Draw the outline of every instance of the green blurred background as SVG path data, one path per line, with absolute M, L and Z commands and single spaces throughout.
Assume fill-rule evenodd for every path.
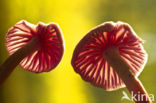
M 31 23 L 36 24 L 40 21 L 47 23 L 51 22 L 55 22 L 59 24 L 63 32 L 66 47 L 64 56 L 61 62 L 57 68 L 52 71 L 48 73 L 39 74 L 31 73 L 27 71 L 23 70 L 19 67 L 16 68 L 4 84 L 0 88 L 0 103 L 132 103 L 126 100 L 121 101 L 122 91 L 128 92 L 126 88 L 120 89 L 116 91 L 108 92 L 100 88 L 97 88 L 86 82 L 82 80 L 80 76 L 76 74 L 71 66 L 70 62 L 72 55 L 74 49 L 79 40 L 91 29 L 96 26 L 106 21 L 123 21 L 129 23 L 140 37 L 145 40 L 144 46 L 149 55 L 147 64 L 144 70 L 139 77 L 149 94 L 156 94 L 156 68 L 156 28 L 156 0 L 0 0 L 0 65 L 8 56 L 5 46 L 5 36 L 9 28 L 11 27 L 19 21 L 23 19 Z

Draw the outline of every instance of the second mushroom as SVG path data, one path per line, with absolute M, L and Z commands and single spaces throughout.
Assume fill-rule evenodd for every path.
M 138 94 L 137 97 L 142 94 L 147 96 L 141 101 L 137 100 L 139 99 L 133 100 L 137 103 L 151 103 L 150 99 L 146 91 L 141 83 L 138 78 L 137 78 L 142 71 L 147 60 L 147 54 L 142 45 L 140 44 L 144 41 L 142 39 L 138 37 L 129 24 L 121 22 L 113 23 L 115 22 L 106 22 L 96 27 L 87 33 L 85 37 L 82 39 L 80 41 L 76 47 L 74 51 L 71 63 L 75 71 L 81 75 L 82 79 L 83 79 L 98 87 L 104 88 L 107 91 L 117 90 L 118 89 L 126 86 L 130 93 L 134 92 L 134 94 Z

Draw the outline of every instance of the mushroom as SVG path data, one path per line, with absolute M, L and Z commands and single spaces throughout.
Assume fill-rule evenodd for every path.
M 113 23 L 115 22 L 106 22 L 96 27 L 87 33 L 84 38 L 80 40 L 75 49 L 73 55 L 71 63 L 75 71 L 76 72 L 80 74 L 83 80 L 87 81 L 94 85 L 98 87 L 104 88 L 107 91 L 117 90 L 118 89 L 126 86 L 130 93 L 132 93 L 132 92 L 137 95 L 135 100 L 133 100 L 137 103 L 151 103 L 148 95 L 146 91 L 141 83 L 138 78 L 139 75 L 142 71 L 146 63 L 147 59 L 147 54 L 142 45 L 140 44 L 144 41 L 142 39 L 138 37 L 129 24 L 121 22 Z M 139 101 L 139 95 L 140 95 L 143 94 L 147 96 L 141 101 Z
M 55 23 L 43 24 L 45 23 L 40 22 L 36 25 L 31 24 L 26 21 L 23 20 L 19 22 L 9 30 L 6 36 L 6 46 L 7 50 L 11 56 L 7 58 L 5 62 L 0 66 L 0 85 L 4 82 L 9 75 L 19 63 L 22 68 L 31 72 L 39 73 L 44 72 L 48 72 L 55 68 L 59 63 L 63 55 L 64 51 L 64 44 L 62 34 L 60 29 L 58 25 Z

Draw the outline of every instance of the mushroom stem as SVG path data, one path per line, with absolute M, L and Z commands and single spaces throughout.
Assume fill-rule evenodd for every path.
M 30 41 L 29 43 L 28 43 L 24 46 L 18 50 L 6 59 L 2 65 L 0 67 L 0 85 L 4 84 L 3 83 L 8 77 L 17 65 L 27 56 L 33 52 L 37 50 L 38 50 L 39 46 L 38 44 L 39 42 L 37 35 L 36 37 L 33 37 Z
M 125 84 L 131 95 L 133 95 L 133 97 L 132 97 L 135 102 L 136 103 L 152 103 L 148 95 L 148 94 L 142 84 L 136 76 L 135 78 L 135 76 L 132 72 L 129 66 L 121 57 L 119 53 L 117 48 L 113 47 L 109 48 L 103 53 L 104 58 L 108 61 L 108 62 L 114 69 Z

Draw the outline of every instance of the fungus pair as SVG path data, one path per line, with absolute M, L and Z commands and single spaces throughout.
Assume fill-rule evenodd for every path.
M 88 81 L 94 85 L 103 88 L 108 91 L 115 90 L 126 86 L 130 92 L 145 94 L 146 96 L 142 102 L 134 101 L 137 103 L 151 103 L 147 93 L 141 83 L 137 78 L 143 69 L 146 63 L 147 59 L 147 54 L 143 48 L 144 47 L 140 44 L 144 41 L 140 38 L 139 38 L 128 24 L 121 22 L 114 23 L 112 22 L 107 22 L 101 25 L 100 25 L 93 29 L 79 42 L 74 51 L 71 63 L 75 71 L 80 74 L 82 78 L 86 81 Z M 0 70 L 0 85 L 6 79 L 13 70 L 19 63 L 22 68 L 36 73 L 47 72 L 55 68 L 61 60 L 64 50 L 64 46 L 62 34 L 60 29 L 57 24 L 51 23 L 47 25 L 42 23 L 40 23 L 36 26 L 29 23 L 25 21 L 21 21 L 11 28 L 8 33 L 6 37 L 6 46 L 8 51 L 11 56 L 1 65 Z

